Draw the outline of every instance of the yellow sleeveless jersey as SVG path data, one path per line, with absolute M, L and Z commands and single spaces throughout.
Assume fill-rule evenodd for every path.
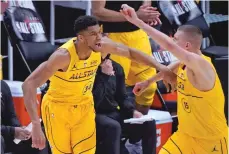
M 214 87 L 209 91 L 206 92 L 200 91 L 193 86 L 188 79 L 186 70 L 185 65 L 181 64 L 178 70 L 177 86 L 178 100 L 178 118 L 179 122 L 178 131 L 186 134 L 193 137 L 205 139 L 217 139 L 222 137 L 226 135 L 227 131 L 227 127 L 224 112 L 224 106 L 225 100 L 224 95 L 219 78 L 214 67 L 211 62 L 211 59 L 205 56 L 201 56 L 205 59 L 211 64 L 216 74 L 216 78 Z
M 74 43 L 76 39 L 75 37 L 60 47 L 66 49 L 69 53 L 71 58 L 70 63 L 66 72 L 57 71 L 50 79 L 50 86 L 45 97 L 48 97 L 48 99 L 54 102 L 61 103 L 80 104 L 85 104 L 89 102 L 93 99 L 92 90 L 96 73 L 98 67 L 101 62 L 101 55 L 100 53 L 92 52 L 90 56 L 87 60 L 79 60 Z

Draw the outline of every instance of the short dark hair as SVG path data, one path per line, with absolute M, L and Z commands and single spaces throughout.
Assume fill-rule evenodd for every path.
M 74 23 L 74 31 L 76 35 L 81 31 L 84 30 L 86 30 L 88 27 L 97 25 L 99 24 L 97 19 L 95 17 L 86 15 L 85 16 L 81 16 L 76 19 Z

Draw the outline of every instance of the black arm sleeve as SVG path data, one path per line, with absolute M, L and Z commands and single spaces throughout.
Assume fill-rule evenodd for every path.
M 105 95 L 105 84 L 109 78 L 109 76 L 101 72 L 101 67 L 99 67 L 97 71 L 97 73 L 95 79 L 94 85 L 92 93 L 93 93 L 95 107 L 95 111 L 97 111 L 98 108 L 101 102 L 102 102 Z
M 8 139 L 11 138 L 13 139 L 15 134 L 15 127 L 11 126 L 9 126 L 1 125 L 1 135 L 5 138 L 3 139 L 8 138 Z
M 18 120 L 16 115 L 13 101 L 12 97 L 11 92 L 8 85 L 3 80 L 1 83 L 2 99 L 0 100 L 4 102 L 1 103 L 4 104 L 5 108 L 4 107 L 5 111 L 6 116 L 4 117 L 8 119 L 4 119 L 4 120 L 6 123 L 6 125 L 13 126 L 20 126 L 20 124 L 19 120 Z
M 4 138 L 14 138 L 15 131 L 15 127 L 18 126 L 20 126 L 20 124 L 18 120 L 16 115 L 12 98 L 11 92 L 9 88 L 9 87 L 5 81 L 1 80 L 1 115 L 1 133 Z
M 125 76 L 123 68 L 117 63 L 113 62 L 113 67 L 115 68 L 116 80 L 116 89 L 115 98 L 117 102 L 118 102 L 121 110 L 121 112 L 125 117 L 126 118 L 132 118 L 133 116 L 133 112 L 135 108 L 134 104 L 129 100 L 126 92 L 125 81 Z

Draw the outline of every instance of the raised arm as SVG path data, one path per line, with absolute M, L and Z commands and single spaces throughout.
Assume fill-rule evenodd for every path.
M 200 69 L 199 65 L 207 62 L 203 59 L 203 58 L 196 54 L 189 52 L 186 50 L 180 47 L 169 37 L 163 33 L 146 24 L 141 20 L 138 18 L 136 14 L 134 9 L 126 5 L 123 5 L 123 10 L 121 11 L 122 13 L 128 21 L 134 24 L 145 31 L 150 37 L 162 47 L 167 50 L 169 51 L 175 56 L 183 63 L 188 67 L 193 70 L 195 70 L 199 71 Z
M 215 73 L 213 68 L 211 64 L 200 55 L 202 53 L 198 50 L 200 50 L 201 38 L 197 38 L 197 37 L 194 39 L 199 39 L 199 41 L 195 47 L 194 43 L 192 44 L 196 53 L 197 51 L 198 53 L 199 54 L 188 51 L 183 48 L 179 46 L 171 39 L 166 35 L 151 27 L 146 24 L 138 18 L 136 13 L 134 9 L 125 4 L 126 5 L 122 5 L 123 10 L 121 10 L 122 13 L 128 21 L 136 25 L 140 28 L 147 32 L 158 44 L 175 55 L 181 62 L 182 63 L 184 63 L 191 72 L 193 74 L 192 76 L 196 82 L 197 83 L 202 86 L 197 87 L 200 90 L 207 91 L 213 88 L 215 81 Z M 191 47 L 190 41 L 189 43 L 184 46 L 190 45 Z M 199 32 L 196 32 L 196 35 L 199 35 Z M 195 37 L 190 35 L 189 37 Z M 197 49 L 198 44 L 199 46 Z M 188 34 L 187 32 L 186 35 Z M 192 39 L 194 38 L 189 38 Z
M 162 33 L 156 29 L 153 28 L 149 26 L 142 21 L 138 21 L 136 25 L 142 29 L 155 41 L 165 49 L 169 51 L 175 56 L 188 67 L 192 69 L 193 70 L 199 69 L 199 67 L 198 63 L 202 60 L 203 60 L 199 55 L 189 52 L 186 50 L 180 47 L 176 44 L 174 42 L 172 39 L 163 33 Z

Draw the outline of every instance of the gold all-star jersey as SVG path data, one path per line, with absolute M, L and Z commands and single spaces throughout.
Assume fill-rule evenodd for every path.
M 217 139 L 221 138 L 226 135 L 227 131 L 227 127 L 224 112 L 224 107 L 225 99 L 221 84 L 218 76 L 214 67 L 211 62 L 210 58 L 205 56 L 201 56 L 205 59 L 211 64 L 213 68 L 216 75 L 215 84 L 211 90 L 204 92 L 197 89 L 192 85 L 187 76 L 187 70 L 184 65 L 181 64 L 178 71 L 177 87 L 178 97 L 178 116 L 179 122 L 178 131 L 186 134 L 192 137 L 200 138 L 205 139 Z
M 101 62 L 101 55 L 100 53 L 92 52 L 90 56 L 87 60 L 79 60 L 74 43 L 76 39 L 75 37 L 64 44 L 60 47 L 66 49 L 69 53 L 71 58 L 69 66 L 66 72 L 57 71 L 50 79 L 50 86 L 48 91 L 46 95 L 51 101 L 59 103 L 66 103 L 75 104 L 77 105 L 89 103 L 93 98 L 92 94 L 92 90 L 96 73 L 98 67 Z

